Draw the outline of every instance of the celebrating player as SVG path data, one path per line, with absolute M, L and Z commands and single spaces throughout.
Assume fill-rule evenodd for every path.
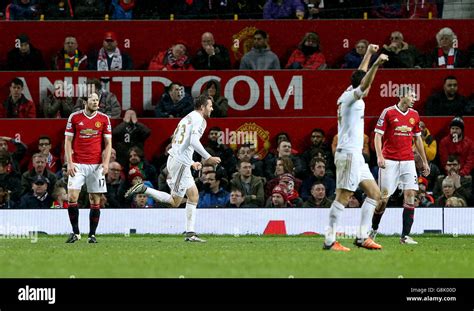
M 323 250 L 350 251 L 350 249 L 341 245 L 336 239 L 336 225 L 341 214 L 355 190 L 360 186 L 367 196 L 361 208 L 361 220 L 354 245 L 369 249 L 381 249 L 381 246 L 368 237 L 368 232 L 373 212 L 380 199 L 380 191 L 366 163 L 362 154 L 364 139 L 364 114 L 365 104 L 362 98 L 366 96 L 379 66 L 389 59 L 386 55 L 381 54 L 366 74 L 371 56 L 377 52 L 379 47 L 371 44 L 368 48 L 363 60 L 358 70 L 354 71 L 351 78 L 352 85 L 337 99 L 338 109 L 338 142 L 335 155 L 336 173 L 336 197 L 329 210 L 329 227 L 326 232 Z
M 79 213 L 77 202 L 80 191 L 85 182 L 89 194 L 90 206 L 90 229 L 88 243 L 97 243 L 95 235 L 96 229 L 98 225 L 100 216 L 100 199 L 102 194 L 107 192 L 105 177 L 108 171 L 112 145 L 111 141 L 112 133 L 110 120 L 108 116 L 98 111 L 99 105 L 99 97 L 95 92 L 88 96 L 87 102 L 84 109 L 70 115 L 67 124 L 65 132 L 65 158 L 67 163 L 68 185 L 68 199 L 69 203 L 68 212 L 73 231 L 65 243 L 73 243 L 81 239 L 78 224 Z M 104 157 L 102 159 L 102 136 L 105 143 Z
M 191 167 L 197 170 L 201 169 L 201 163 L 195 162 L 192 159 L 194 151 L 197 151 L 208 164 L 215 165 L 219 164 L 222 160 L 218 157 L 213 157 L 205 150 L 200 141 L 206 127 L 207 123 L 206 119 L 210 117 L 213 107 L 212 97 L 205 95 L 200 95 L 195 100 L 195 110 L 186 115 L 178 124 L 173 136 L 172 147 L 169 151 L 169 155 L 167 163 L 167 169 L 172 179 L 166 179 L 171 190 L 171 194 L 146 187 L 143 183 L 139 183 L 130 188 L 125 195 L 126 198 L 138 193 L 144 193 L 152 197 L 157 201 L 169 204 L 174 207 L 179 207 L 186 193 L 187 198 L 185 211 L 186 215 L 186 234 L 185 241 L 194 242 L 206 242 L 195 233 L 195 221 L 196 209 L 199 199 L 199 194 L 191 172 Z
M 400 183 L 404 194 L 403 226 L 400 243 L 405 244 L 418 244 L 409 235 L 414 220 L 415 196 L 418 190 L 418 178 L 415 166 L 413 148 L 412 150 L 413 135 L 415 138 L 415 146 L 422 159 L 423 165 L 423 175 L 428 176 L 430 172 L 429 166 L 424 149 L 423 142 L 419 125 L 420 119 L 417 111 L 412 108 L 416 99 L 416 94 L 410 86 L 402 85 L 398 95 L 400 99 L 398 103 L 385 109 L 378 120 L 375 130 L 375 147 L 377 155 L 377 163 L 379 167 L 379 186 L 381 190 L 381 201 L 375 210 L 372 221 L 372 230 L 369 236 L 374 239 L 389 198 L 394 192 Z M 382 149 L 382 136 L 385 137 Z

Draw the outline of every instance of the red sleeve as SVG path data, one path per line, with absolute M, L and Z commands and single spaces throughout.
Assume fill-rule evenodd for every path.
M 112 129 L 110 119 L 108 116 L 105 116 L 106 119 L 104 123 L 103 136 L 108 137 L 112 137 Z
M 412 130 L 413 133 L 416 134 L 420 133 L 421 131 L 420 126 L 419 128 L 420 118 L 418 113 L 416 113 L 415 124 Z
M 374 131 L 378 133 L 383 135 L 383 134 L 386 130 L 386 126 L 388 118 L 387 117 L 387 109 L 385 109 L 380 116 L 375 127 L 375 129 Z
M 74 115 L 70 115 L 68 119 L 65 131 L 65 135 L 70 136 L 74 136 L 75 132 L 75 126 L 73 120 Z

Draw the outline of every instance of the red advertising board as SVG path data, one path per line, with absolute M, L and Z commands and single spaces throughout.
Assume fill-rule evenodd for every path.
M 11 79 L 16 76 L 25 80 L 24 95 L 33 99 L 37 105 L 46 94 L 54 91 L 55 80 L 65 81 L 76 94 L 87 77 L 107 78 L 111 81 L 105 86 L 116 95 L 124 110 L 132 108 L 141 116 L 154 116 L 153 111 L 166 85 L 173 81 L 179 81 L 192 89 L 193 96 L 197 96 L 209 79 L 218 79 L 222 85 L 222 92 L 229 101 L 229 117 L 291 117 L 336 116 L 336 100 L 349 85 L 351 71 L 347 70 L 305 71 L 290 70 L 286 71 L 199 71 L 177 72 L 166 71 L 160 72 L 137 71 L 119 72 L 84 72 L 76 73 L 54 72 L 18 72 L 14 74 L 7 72 L 0 72 L 0 93 L 6 97 Z M 444 78 L 448 75 L 455 75 L 458 79 L 460 93 L 467 96 L 473 93 L 474 70 L 465 69 L 455 70 L 428 69 L 424 70 L 380 70 L 376 77 L 366 102 L 366 116 L 378 116 L 384 108 L 395 103 L 399 85 L 410 84 L 415 88 L 420 99 L 415 106 L 422 115 L 424 105 L 429 95 L 442 88 Z
M 262 155 L 274 148 L 276 135 L 281 132 L 287 132 L 291 138 L 294 149 L 303 152 L 307 147 L 310 140 L 311 131 L 315 128 L 320 128 L 326 131 L 327 140 L 331 142 L 333 137 L 337 132 L 337 121 L 335 117 L 321 117 L 313 118 L 243 118 L 209 119 L 207 130 L 214 126 L 218 126 L 222 129 L 224 142 L 234 147 L 242 143 L 239 139 L 239 132 L 255 132 L 256 140 L 252 142 L 257 144 L 257 152 Z M 52 138 L 53 148 L 61 148 L 64 140 L 64 131 L 67 119 L 38 119 L 34 120 L 24 119 L 2 119 L 0 123 L 0 136 L 6 136 L 18 139 L 26 143 L 29 147 L 30 153 L 35 152 L 37 147 L 37 140 L 40 135 L 47 135 Z M 144 118 L 139 120 L 151 129 L 151 134 L 145 145 L 145 154 L 148 159 L 163 152 L 166 140 L 171 136 L 179 119 L 156 119 Z M 448 126 L 452 117 L 428 117 L 422 119 L 438 141 L 448 133 Z M 467 136 L 474 137 L 474 117 L 465 117 L 465 131 Z M 366 118 L 365 127 L 366 134 L 370 134 L 373 130 L 377 118 Z M 113 120 L 112 125 L 116 126 L 122 120 Z M 207 131 L 203 137 L 203 142 L 207 141 Z

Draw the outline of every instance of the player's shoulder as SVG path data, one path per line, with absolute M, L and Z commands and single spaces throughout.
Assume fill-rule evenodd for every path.
M 349 86 L 349 88 L 348 86 L 340 96 L 339 99 L 345 99 L 349 97 L 347 96 L 351 96 L 354 92 L 355 89 L 351 86 Z
M 69 120 L 77 119 L 81 117 L 82 115 L 83 117 L 83 110 L 79 110 L 79 111 L 74 112 L 69 115 Z
M 385 108 L 382 112 L 380 117 L 383 118 L 387 115 L 389 115 L 397 112 L 397 109 L 395 105 L 391 105 L 393 106 L 389 106 Z
M 96 118 L 105 119 L 109 119 L 109 116 L 106 114 L 102 112 L 98 111 L 97 110 Z
M 417 116 L 419 116 L 419 115 L 418 111 L 412 108 L 409 108 L 409 110 L 408 108 L 409 114 Z

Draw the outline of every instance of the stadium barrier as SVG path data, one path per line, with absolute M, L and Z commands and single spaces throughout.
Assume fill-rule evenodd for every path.
M 288 133 L 292 140 L 292 147 L 302 153 L 309 145 L 311 132 L 315 128 L 321 128 L 326 132 L 327 142 L 331 142 L 332 138 L 337 132 L 337 117 L 279 118 L 262 118 L 227 118 L 213 119 L 208 122 L 207 131 L 213 126 L 219 126 L 223 131 L 222 139 L 224 143 L 229 144 L 232 149 L 248 140 L 255 144 L 258 155 L 262 158 L 275 147 L 275 138 L 277 134 L 283 131 Z M 3 119 L 0 123 L 0 136 L 14 137 L 28 145 L 30 152 L 37 151 L 37 140 L 40 135 L 49 135 L 52 140 L 52 151 L 59 153 L 63 152 L 64 133 L 67 119 Z M 145 157 L 150 160 L 164 151 L 167 139 L 172 135 L 179 119 L 159 119 L 141 118 L 138 120 L 151 129 L 151 134 L 145 145 Z M 427 127 L 438 142 L 448 133 L 448 126 L 453 117 L 422 117 Z M 474 138 L 474 117 L 465 117 L 465 135 Z M 377 118 L 366 118 L 366 134 L 372 134 Z M 112 127 L 116 126 L 122 120 L 112 120 Z M 207 132 L 203 135 L 203 143 L 207 143 Z M 9 146 L 10 151 L 14 150 L 14 146 Z
M 328 221 L 328 215 L 329 209 L 313 209 L 293 208 L 271 209 L 199 209 L 196 220 L 196 227 L 199 232 L 205 234 L 226 234 L 231 235 L 262 234 L 270 221 L 284 221 L 287 235 L 294 235 L 312 233 L 324 234 Z M 184 230 L 185 217 L 183 209 L 103 209 L 101 213 L 101 220 L 98 232 L 102 234 L 122 234 L 127 235 L 131 233 L 144 234 L 181 234 Z M 70 232 L 70 225 L 67 210 L 57 209 L 53 210 L 0 210 L 0 237 L 32 231 L 46 232 L 48 234 L 65 234 Z M 412 230 L 413 234 L 431 233 L 435 232 L 447 234 L 474 234 L 474 208 L 418 208 L 415 213 L 415 220 Z M 360 209 L 346 208 L 340 220 L 341 227 L 336 230 L 341 233 L 342 237 L 353 238 L 360 223 Z M 399 234 L 402 227 L 402 208 L 388 208 L 384 215 L 379 232 L 383 234 Z M 89 227 L 89 210 L 81 209 L 79 218 L 81 231 L 87 232 Z
M 350 84 L 351 70 L 300 71 L 296 70 L 266 71 L 234 71 L 161 71 L 157 72 L 143 71 L 103 72 L 98 73 L 93 71 L 70 73 L 72 72 L 0 72 L 0 93 L 7 97 L 11 80 L 15 77 L 23 78 L 25 85 L 23 93 L 38 105 L 50 93 L 55 92 L 55 80 L 65 81 L 64 88 L 58 90 L 65 94 L 82 95 L 82 87 L 88 77 L 102 78 L 109 81 L 105 87 L 115 94 L 122 106 L 122 110 L 134 109 L 139 116 L 154 116 L 154 109 L 165 89 L 172 81 L 178 81 L 190 88 L 193 96 L 199 95 L 207 81 L 214 79 L 221 81 L 221 94 L 227 98 L 229 103 L 228 117 L 291 117 L 336 116 L 336 100 Z M 380 71 L 372 85 L 369 96 L 366 101 L 365 116 L 379 116 L 384 108 L 397 102 L 396 96 L 401 85 L 408 84 L 414 88 L 419 99 L 414 106 L 422 116 L 424 105 L 430 95 L 443 89 L 444 78 L 451 74 L 457 77 L 459 86 L 459 93 L 469 97 L 473 91 L 474 70 L 464 69 L 449 70 L 437 69 L 411 70 L 386 70 Z
M 42 51 L 46 64 L 50 64 L 52 58 L 63 46 L 65 37 L 73 35 L 77 38 L 79 49 L 86 53 L 102 48 L 104 32 L 115 31 L 119 36 L 118 47 L 132 57 L 136 69 L 147 69 L 149 63 L 155 54 L 168 48 L 179 40 L 185 41 L 192 56 L 201 46 L 201 34 L 207 31 L 213 31 L 216 43 L 223 45 L 229 50 L 234 68 L 238 68 L 238 62 L 244 53 L 253 46 L 253 32 L 257 29 L 268 31 L 270 48 L 277 54 L 284 68 L 291 52 L 295 49 L 306 32 L 314 31 L 319 34 L 323 53 L 328 64 L 334 68 L 339 68 L 345 54 L 352 50 L 359 39 L 366 39 L 370 42 L 382 45 L 390 42 L 389 38 L 392 31 L 402 31 L 405 41 L 416 46 L 422 53 L 431 52 L 436 45 L 435 35 L 442 27 L 451 27 L 457 36 L 457 45 L 464 51 L 473 43 L 471 33 L 474 26 L 474 20 L 456 20 L 390 19 L 388 20 L 286 20 L 246 20 L 232 21 L 226 20 L 176 21 L 84 21 L 4 22 L 0 22 L 0 32 L 2 36 L 0 43 L 0 63 L 5 64 L 7 52 L 15 46 L 17 36 L 25 32 L 30 38 L 33 45 Z

